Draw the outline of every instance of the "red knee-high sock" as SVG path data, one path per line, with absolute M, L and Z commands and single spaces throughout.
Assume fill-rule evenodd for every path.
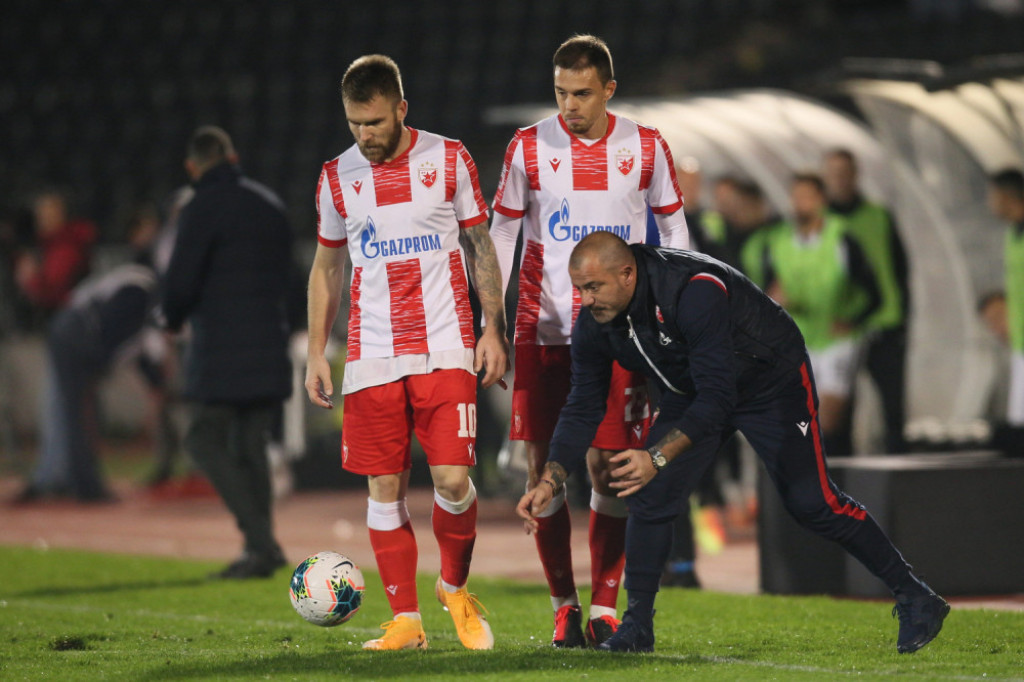
M 476 492 L 471 483 L 470 490 L 465 499 L 460 502 L 452 502 L 445 499 L 435 492 L 435 500 L 432 513 L 432 524 L 435 537 L 438 543 L 441 559 L 441 577 L 444 582 L 456 587 L 463 587 L 467 582 L 476 536 L 477 505 Z
M 576 590 L 573 574 L 571 547 L 571 524 L 568 506 L 564 502 L 564 495 L 561 506 L 550 516 L 537 518 L 538 526 L 535 537 L 539 555 L 549 585 L 551 597 L 568 597 L 574 595 Z
M 415 578 L 418 556 L 418 549 L 404 500 L 392 503 L 380 503 L 370 500 L 367 518 L 370 540 L 373 548 L 378 569 L 393 613 L 418 612 L 418 605 Z
M 592 594 L 591 605 L 615 609 L 622 575 L 625 563 L 625 538 L 626 518 L 611 516 L 591 509 L 589 527 L 589 543 L 591 559 Z

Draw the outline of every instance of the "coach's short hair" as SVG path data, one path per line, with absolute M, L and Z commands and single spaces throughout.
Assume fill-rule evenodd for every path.
M 990 178 L 990 182 L 993 187 L 1013 197 L 1019 201 L 1024 201 L 1024 173 L 1017 169 L 1009 168 L 993 174 Z
M 204 166 L 212 165 L 219 162 L 234 159 L 236 155 L 231 138 L 225 130 L 216 126 L 206 125 L 198 128 L 193 134 L 188 144 L 187 151 L 188 158 L 197 164 Z
M 386 55 L 374 54 L 360 57 L 349 66 L 342 79 L 341 90 L 343 101 L 365 103 L 379 95 L 394 102 L 403 101 L 404 95 L 400 71 L 395 61 Z
M 607 44 L 601 39 L 592 35 L 575 35 L 563 43 L 556 51 L 553 58 L 553 66 L 569 70 L 577 71 L 592 67 L 596 68 L 597 76 L 603 85 L 614 79 L 614 73 L 612 57 Z
M 824 182 L 822 178 L 819 174 L 811 172 L 800 172 L 793 175 L 791 183 L 791 186 L 798 184 L 809 184 L 815 187 L 819 193 L 823 196 L 826 194 L 826 190 Z

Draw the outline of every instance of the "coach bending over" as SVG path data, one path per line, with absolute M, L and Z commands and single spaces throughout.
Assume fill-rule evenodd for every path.
M 522 497 L 516 511 L 530 527 L 583 458 L 603 415 L 613 359 L 629 370 L 643 372 L 661 384 L 662 396 L 646 450 L 625 450 L 614 457 L 613 485 L 628 501 L 625 582 L 629 604 L 617 633 L 598 648 L 609 651 L 653 652 L 653 611 L 661 573 L 671 543 L 672 523 L 724 440 L 739 429 L 763 461 L 790 513 L 805 527 L 840 544 L 888 586 L 896 598 L 895 613 L 899 615 L 898 651 L 905 654 L 920 649 L 937 635 L 950 606 L 919 579 L 864 507 L 837 488 L 829 477 L 817 415 L 818 400 L 804 341 L 791 317 L 736 269 L 698 253 L 630 244 L 607 232 L 596 232 L 581 240 L 568 261 L 572 284 L 581 294 L 582 308 L 572 334 L 572 388 L 552 438 L 548 462 L 539 483 Z

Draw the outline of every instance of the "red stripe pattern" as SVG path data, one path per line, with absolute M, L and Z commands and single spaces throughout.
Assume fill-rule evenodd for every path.
M 412 201 L 410 165 L 408 154 L 403 154 L 400 158 L 388 163 L 377 163 L 371 164 L 374 185 L 376 196 L 376 203 L 378 207 L 405 203 Z
M 420 266 L 418 258 L 387 263 L 386 267 L 389 291 L 393 344 L 394 356 L 429 352 Z
M 361 291 L 362 267 L 354 267 L 350 292 L 350 306 L 347 337 L 347 360 L 352 361 L 359 360 L 361 356 Z
M 452 140 L 444 140 L 445 152 L 445 202 L 451 202 L 454 200 L 457 184 L 457 161 L 460 144 L 456 141 Z
M 544 246 L 538 242 L 527 241 L 521 267 L 519 281 L 519 300 L 517 308 L 515 343 L 536 343 L 538 322 L 540 309 L 541 287 L 543 276 Z
M 683 199 L 681 190 L 679 187 L 672 154 L 670 149 L 663 137 L 655 131 L 656 138 L 662 148 L 666 158 L 667 165 L 671 178 L 673 189 L 677 197 Z M 678 208 L 666 212 L 671 213 L 679 209 Z M 683 205 L 681 200 L 678 207 Z
M 638 124 L 638 129 L 641 146 L 641 170 L 638 190 L 643 191 L 649 189 L 653 175 L 655 166 L 655 152 L 656 138 L 657 132 L 653 129 Z
M 525 171 L 529 184 L 529 188 L 534 191 L 540 191 L 540 185 L 537 146 L 537 127 L 532 127 L 520 131 L 523 145 Z
M 573 189 L 578 191 L 583 190 L 603 191 L 608 189 L 608 172 L 607 141 L 606 137 L 590 145 L 586 144 L 576 137 L 571 135 L 572 166 L 573 176 Z
M 460 251 L 455 250 L 449 253 L 450 281 L 454 297 L 456 312 L 459 321 L 461 336 L 465 348 L 475 348 L 475 338 L 473 326 L 473 317 L 470 302 L 468 283 Z
M 486 214 L 487 209 L 487 205 L 480 186 L 477 167 L 463 144 L 460 141 L 457 146 L 457 150 L 467 168 L 470 178 L 474 197 L 477 207 L 482 213 Z
M 832 488 L 827 472 L 822 443 L 817 412 L 814 402 L 814 394 L 806 362 L 800 367 L 802 383 L 807 393 L 807 406 L 811 421 L 810 428 L 812 433 L 818 473 L 819 483 L 825 500 L 834 513 L 849 516 L 858 520 L 864 520 L 866 516 L 866 509 L 849 503 L 841 506 Z

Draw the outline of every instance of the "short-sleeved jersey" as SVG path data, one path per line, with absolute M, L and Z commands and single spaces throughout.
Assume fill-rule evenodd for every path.
M 333 248 L 347 245 L 352 265 L 346 366 L 342 392 L 346 394 L 406 376 L 451 368 L 473 369 L 474 336 L 465 257 L 459 242 L 459 231 L 487 221 L 487 207 L 480 189 L 476 165 L 461 142 L 410 128 L 411 145 L 402 155 L 387 163 L 370 163 L 355 145 L 323 166 L 316 195 L 319 243 Z
M 529 127 L 518 130 L 508 147 L 493 207 L 495 212 L 511 218 L 522 218 L 524 243 L 520 271 L 515 343 L 562 345 L 570 343 L 571 328 L 580 308 L 579 296 L 570 283 L 567 261 L 573 248 L 585 235 L 598 230 L 609 230 L 631 244 L 645 241 L 648 206 L 656 214 L 672 214 L 684 206 L 669 148 L 657 130 L 609 113 L 607 135 L 595 141 L 579 139 L 568 130 L 560 115 L 551 116 Z

